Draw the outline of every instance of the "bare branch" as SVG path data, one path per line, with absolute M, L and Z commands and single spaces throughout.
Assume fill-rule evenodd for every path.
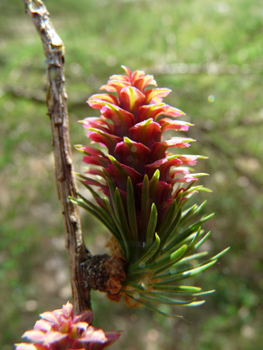
M 207 146 L 215 152 L 215 154 L 224 156 L 227 160 L 231 162 L 231 166 L 235 171 L 235 172 L 241 176 L 244 176 L 248 178 L 250 182 L 257 190 L 257 191 L 262 192 L 262 183 L 260 182 L 250 174 L 242 169 L 237 165 L 236 165 L 234 161 L 239 158 L 239 157 L 244 156 L 244 151 L 242 154 L 238 152 L 235 153 L 231 152 L 217 142 L 215 140 L 211 134 L 210 136 L 206 129 L 199 128 L 199 129 L 195 128 L 197 129 L 191 133 L 192 134 L 190 135 L 197 139 L 202 140 L 201 142 Z M 246 154 L 247 157 L 252 157 L 252 155 L 250 154 Z M 195 137 L 195 133 L 197 135 L 198 133 L 199 137 Z
M 49 14 L 44 4 L 41 0 L 23 0 L 25 5 L 25 9 L 31 18 L 41 38 L 47 63 L 47 76 L 48 86 L 46 102 L 48 109 L 48 115 L 50 116 L 54 150 L 55 166 L 55 173 L 58 195 L 61 202 L 65 233 L 66 247 L 68 251 L 73 301 L 75 313 L 85 310 L 91 309 L 90 300 L 89 289 L 85 286 L 81 277 L 81 263 L 87 259 L 87 252 L 83 240 L 81 226 L 78 208 L 69 201 L 69 196 L 76 197 L 77 189 L 73 173 L 73 169 L 69 133 L 69 127 L 68 114 L 66 102 L 67 97 L 65 89 L 64 66 L 64 46 L 62 41 L 54 29 L 49 17 Z

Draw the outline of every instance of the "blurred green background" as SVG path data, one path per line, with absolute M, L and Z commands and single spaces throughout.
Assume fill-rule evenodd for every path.
M 173 91 L 164 101 L 185 111 L 188 120 L 195 124 L 187 135 L 198 140 L 191 148 L 191 153 L 206 155 L 210 159 L 198 161 L 197 171 L 211 173 L 210 177 L 202 178 L 199 182 L 212 189 L 212 194 L 197 194 L 194 199 L 199 203 L 208 197 L 205 213 L 216 212 L 216 216 L 206 224 L 206 230 L 212 230 L 212 235 L 206 246 L 214 254 L 230 245 L 231 249 L 214 267 L 195 279 L 195 284 L 206 289 L 216 288 L 217 292 L 207 296 L 207 303 L 197 308 L 174 309 L 174 312 L 184 315 L 187 321 L 165 318 L 144 309 L 128 309 L 123 302 L 115 304 L 99 293 L 92 293 L 94 325 L 106 329 L 124 329 L 124 334 L 111 349 L 152 350 L 262 350 L 263 314 L 262 298 L 263 286 L 263 198 L 262 158 L 263 144 L 263 107 L 262 88 L 263 66 L 263 9 L 261 0 L 210 1 L 206 0 L 95 0 L 45 0 L 52 20 L 66 47 L 66 75 L 72 144 L 87 142 L 84 131 L 77 121 L 93 114 L 84 101 L 114 74 L 122 72 L 120 65 L 124 64 L 133 70 L 140 69 L 154 75 L 160 87 L 170 87 Z M 64 242 L 62 219 L 54 181 L 52 148 L 49 121 L 45 105 L 45 64 L 41 42 L 29 17 L 25 15 L 22 0 L 0 0 L 0 137 L 1 141 L 0 168 L 0 231 L 0 350 L 11 350 L 24 331 L 31 329 L 41 312 L 61 307 L 70 297 L 68 265 Z M 93 253 L 103 252 L 108 233 L 100 224 L 86 213 L 81 213 L 85 240 Z M 75 169 L 80 172 L 82 167 L 80 154 L 73 150 Z

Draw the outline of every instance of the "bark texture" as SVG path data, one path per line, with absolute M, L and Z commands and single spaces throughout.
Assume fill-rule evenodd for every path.
M 81 226 L 78 208 L 70 202 L 69 196 L 76 198 L 77 187 L 74 178 L 69 133 L 69 124 L 67 106 L 66 102 L 67 96 L 65 88 L 64 67 L 64 46 L 62 41 L 56 32 L 50 20 L 50 16 L 44 4 L 41 0 L 23 0 L 26 12 L 29 14 L 41 38 L 46 59 L 47 65 L 47 76 L 48 88 L 46 102 L 51 122 L 52 136 L 52 143 L 54 148 L 55 168 L 55 173 L 58 196 L 61 204 L 66 237 L 65 236 L 66 247 L 68 251 L 73 303 L 75 313 L 91 309 L 90 298 L 90 289 L 88 285 L 84 283 L 82 279 L 81 264 L 91 256 L 87 250 L 83 241 Z

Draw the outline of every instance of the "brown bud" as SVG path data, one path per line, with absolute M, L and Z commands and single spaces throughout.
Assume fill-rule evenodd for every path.
M 122 281 L 124 281 L 126 277 L 125 268 L 126 262 L 122 257 L 115 258 L 105 254 L 102 255 L 96 255 L 91 257 L 89 256 L 86 262 L 82 263 L 83 280 L 91 289 L 98 290 L 102 292 L 106 292 L 108 296 L 111 300 L 119 301 L 120 297 L 119 293 L 122 286 Z

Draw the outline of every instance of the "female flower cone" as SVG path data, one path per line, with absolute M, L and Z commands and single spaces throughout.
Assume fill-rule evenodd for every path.
M 93 315 L 91 311 L 84 312 L 79 315 L 74 315 L 73 310 L 73 304 L 68 303 L 62 307 L 64 308 L 50 312 L 46 312 L 40 315 L 42 320 L 37 321 L 33 330 L 27 331 L 23 336 L 32 342 L 32 344 L 26 343 L 16 344 L 16 350 L 74 350 L 78 349 L 85 350 L 101 350 L 110 345 L 118 339 L 120 335 L 120 332 L 105 332 L 90 325 L 92 321 Z
M 148 88 L 149 85 L 157 86 L 153 76 L 147 75 L 142 71 L 131 72 L 127 67 L 122 67 L 127 75 L 113 75 L 105 86 L 100 87 L 108 92 L 94 95 L 89 98 L 88 103 L 93 109 L 99 109 L 101 114 L 99 118 L 88 118 L 83 121 L 83 125 L 88 131 L 87 136 L 92 142 L 107 148 L 107 152 L 92 147 L 76 146 L 84 155 L 83 161 L 89 165 L 85 176 L 79 175 L 96 200 L 97 206 L 81 196 L 76 202 L 96 216 L 105 225 L 115 238 L 115 243 L 112 239 L 109 244 L 113 256 L 126 260 L 126 278 L 120 285 L 118 290 L 108 290 L 108 297 L 117 301 L 121 295 L 125 295 L 128 305 L 142 304 L 153 309 L 150 302 L 156 302 L 180 305 L 195 305 L 203 303 L 194 301 L 196 296 L 201 294 L 201 288 L 177 285 L 177 282 L 189 276 L 199 273 L 215 263 L 219 255 L 201 263 L 196 268 L 186 266 L 189 261 L 205 255 L 204 253 L 190 254 L 195 250 L 209 237 L 201 230 L 200 225 L 212 216 L 205 216 L 195 223 L 188 224 L 200 211 L 205 203 L 200 206 L 195 205 L 183 211 L 182 207 L 186 204 L 191 195 L 199 190 L 207 190 L 200 186 L 192 187 L 198 176 L 206 174 L 191 174 L 191 168 L 201 156 L 169 153 L 168 149 L 178 149 L 189 147 L 194 140 L 180 135 L 164 140 L 163 135 L 166 130 L 178 132 L 187 131 L 191 124 L 175 119 L 185 114 L 180 110 L 165 104 L 163 100 L 171 91 L 166 88 Z M 173 296 L 194 296 L 189 300 L 174 300 Z M 116 239 L 121 250 L 121 255 L 116 253 Z M 97 187 L 103 194 L 101 196 L 93 189 Z

